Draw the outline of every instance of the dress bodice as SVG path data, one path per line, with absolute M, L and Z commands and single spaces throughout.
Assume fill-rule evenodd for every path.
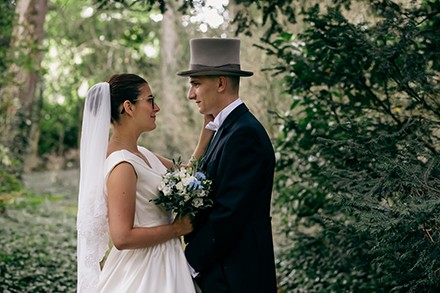
M 146 157 L 150 165 L 149 167 L 144 160 L 127 150 L 121 150 L 111 153 L 106 160 L 105 165 L 105 180 L 106 182 L 110 173 L 119 163 L 126 162 L 132 165 L 137 176 L 136 197 L 136 207 L 135 212 L 134 227 L 151 227 L 170 223 L 170 214 L 160 207 L 157 206 L 153 201 L 158 195 L 158 186 L 161 181 L 161 176 L 166 172 L 166 168 L 158 158 L 150 151 L 143 147 L 139 147 L 139 151 Z M 108 195 L 106 185 L 105 187 L 105 194 Z

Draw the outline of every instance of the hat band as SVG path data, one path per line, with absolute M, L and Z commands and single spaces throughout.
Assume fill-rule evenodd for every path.
M 199 64 L 191 64 L 190 66 L 190 70 L 203 70 L 216 68 L 217 69 L 241 70 L 240 64 L 228 64 L 216 66 L 210 66 Z

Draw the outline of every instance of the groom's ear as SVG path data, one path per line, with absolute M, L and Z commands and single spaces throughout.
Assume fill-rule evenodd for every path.
M 219 76 L 218 79 L 217 86 L 218 86 L 217 90 L 218 92 L 222 92 L 226 90 L 227 83 L 228 81 L 226 77 L 224 76 Z

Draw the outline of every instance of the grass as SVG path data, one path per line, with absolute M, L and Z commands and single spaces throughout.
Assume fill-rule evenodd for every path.
M 76 212 L 73 204 L 65 200 L 62 196 L 44 195 L 35 195 L 26 191 L 15 194 L 5 207 L 5 211 L 0 216 L 0 292 L 76 292 Z

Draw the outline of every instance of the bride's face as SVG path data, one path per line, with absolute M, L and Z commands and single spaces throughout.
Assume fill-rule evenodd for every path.
M 160 110 L 159 106 L 155 102 L 151 89 L 147 83 L 141 89 L 139 96 L 135 99 L 136 103 L 134 104 L 133 115 L 134 120 L 140 125 L 143 131 L 150 131 L 156 128 L 156 115 Z

